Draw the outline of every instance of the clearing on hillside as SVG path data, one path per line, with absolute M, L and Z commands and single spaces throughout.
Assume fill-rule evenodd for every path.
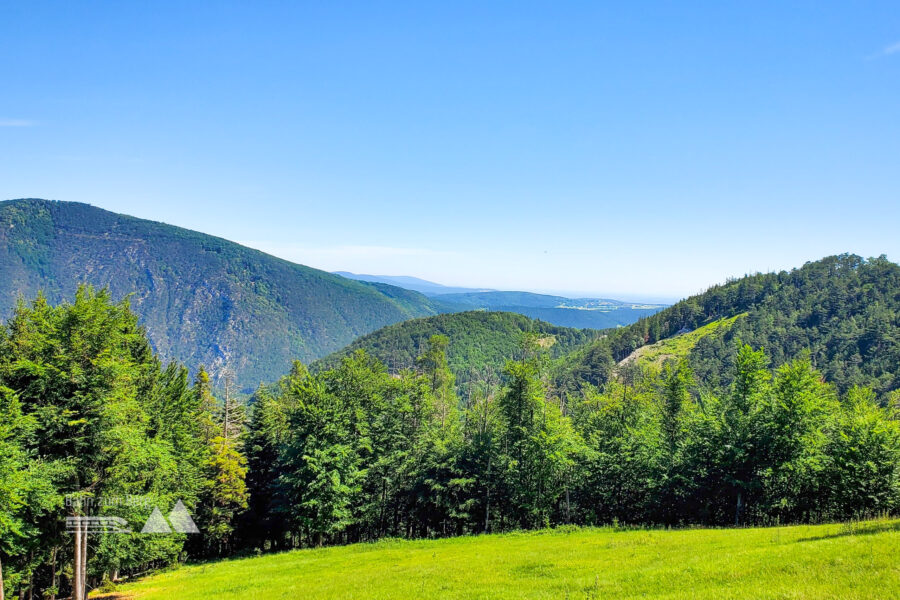
M 622 366 L 630 363 L 635 363 L 644 366 L 661 366 L 667 359 L 686 357 L 698 342 L 705 337 L 711 335 L 721 335 L 728 331 L 738 319 L 747 315 L 747 313 L 742 313 L 729 318 L 718 319 L 694 330 L 661 340 L 653 344 L 646 345 L 638 348 L 618 364 Z
M 572 529 L 423 541 L 391 541 L 293 552 L 185 567 L 130 584 L 108 598 L 143 600 L 260 599 L 485 599 L 540 598 L 596 599 L 652 598 L 659 599 L 871 599 L 900 598 L 900 520 L 883 520 L 860 523 L 744 529 L 638 530 Z

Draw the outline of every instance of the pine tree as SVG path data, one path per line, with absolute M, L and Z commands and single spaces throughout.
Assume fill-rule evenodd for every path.
M 243 427 L 242 413 L 234 408 L 236 401 L 232 398 L 220 405 L 211 391 L 209 375 L 201 368 L 196 376 L 192 394 L 197 409 L 200 433 L 205 444 L 204 457 L 204 483 L 199 502 L 198 523 L 203 535 L 200 552 L 212 556 L 225 554 L 231 548 L 237 516 L 248 506 L 248 493 L 246 485 L 247 461 L 241 450 L 240 432 Z
M 153 502 L 165 502 L 185 492 L 179 472 L 170 440 L 164 440 L 162 421 L 150 412 L 169 403 L 163 399 L 169 391 L 160 365 L 127 302 L 113 303 L 107 291 L 80 287 L 72 303 L 51 307 L 41 295 L 28 306 L 21 302 L 0 336 L 0 385 L 16 390 L 23 417 L 31 423 L 23 442 L 26 455 L 41 457 L 28 462 L 26 471 L 29 482 L 23 520 L 28 531 L 27 555 L 20 559 L 22 573 L 27 574 L 27 587 L 39 585 L 32 577 L 41 564 L 53 565 L 48 578 L 41 586 L 52 595 L 59 589 L 57 578 L 61 561 L 75 559 L 69 584 L 75 597 L 82 597 L 87 580 L 123 567 L 134 568 L 158 559 L 171 560 L 180 552 L 183 539 L 175 538 L 149 542 L 138 547 L 119 536 L 88 540 L 88 536 L 77 531 L 74 540 L 59 527 L 59 520 L 47 516 L 63 509 L 63 500 L 69 500 L 69 516 L 114 515 L 131 520 L 145 517 L 126 507 L 97 505 L 89 500 L 123 495 L 134 489 L 145 490 Z M 71 544 L 71 555 L 63 550 Z
M 726 488 L 733 494 L 734 524 L 741 525 L 748 502 L 759 487 L 757 472 L 761 458 L 758 451 L 759 433 L 757 426 L 760 411 L 768 393 L 771 376 L 767 368 L 769 360 L 762 350 L 755 351 L 748 345 L 741 345 L 736 355 L 732 388 L 724 404 L 721 449 L 721 466 L 723 470 Z
M 455 393 L 455 379 L 449 368 L 447 358 L 447 350 L 449 343 L 449 337 L 442 335 L 434 335 L 429 338 L 426 351 L 418 358 L 417 362 L 429 384 L 431 392 L 435 400 L 435 408 L 442 427 L 447 426 L 456 418 L 457 399 Z
M 23 418 L 18 399 L 12 389 L 0 386 L 0 600 L 4 598 L 5 591 L 3 565 L 3 556 L 20 556 L 24 554 L 24 545 L 26 536 L 23 509 L 25 505 L 27 492 L 26 454 L 21 441 Z M 7 577 L 12 573 L 7 565 Z
M 286 508 L 279 505 L 278 481 L 282 471 L 281 450 L 287 440 L 289 432 L 289 415 L 296 407 L 298 396 L 296 392 L 310 375 L 303 363 L 295 361 L 289 374 L 270 387 L 261 386 L 252 397 L 252 411 L 245 439 L 244 448 L 248 463 L 247 483 L 248 493 L 248 509 L 240 519 L 238 530 L 242 536 L 244 545 L 254 548 L 280 548 L 285 543 L 289 529 L 285 516 Z

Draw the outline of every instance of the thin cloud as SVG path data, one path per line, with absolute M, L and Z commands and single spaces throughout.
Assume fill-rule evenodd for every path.
M 900 53 L 900 41 L 894 43 L 884 47 L 881 51 L 867 57 L 868 60 L 872 60 L 889 56 L 895 54 Z
M 37 124 L 33 121 L 24 119 L 0 119 L 0 127 L 31 127 Z

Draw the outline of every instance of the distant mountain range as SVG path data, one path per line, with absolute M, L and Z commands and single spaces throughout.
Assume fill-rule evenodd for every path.
M 313 365 L 327 368 L 353 349 L 364 349 L 394 370 L 411 367 L 433 333 L 449 336 L 448 356 L 450 365 L 462 387 L 472 380 L 496 378 L 505 361 L 518 357 L 521 332 L 533 332 L 553 341 L 550 352 L 552 360 L 551 379 L 560 392 L 579 393 L 584 383 L 600 385 L 617 376 L 627 378 L 633 366 L 658 368 L 669 359 L 685 359 L 698 380 L 710 385 L 730 385 L 738 343 L 765 349 L 775 368 L 806 354 L 829 383 L 843 393 L 858 385 L 871 388 L 883 403 L 900 408 L 900 267 L 883 256 L 869 259 L 847 254 L 828 257 L 789 271 L 751 275 L 717 285 L 639 321 L 614 330 L 595 332 L 555 326 L 507 313 L 475 311 L 421 318 L 394 324 L 360 338 L 349 347 Z M 497 292 L 514 296 L 467 294 L 456 302 L 484 303 L 496 298 L 532 303 L 531 310 L 552 310 L 540 306 L 541 295 Z
M 362 281 L 388 283 L 420 292 L 428 296 L 442 312 L 457 312 L 461 310 L 481 310 L 513 312 L 563 327 L 603 329 L 628 325 L 643 317 L 653 314 L 667 306 L 663 304 L 634 303 L 617 300 L 598 298 L 574 298 L 518 291 L 483 290 L 468 288 L 456 288 L 413 277 L 403 276 L 361 275 L 345 272 L 335 272 L 340 275 Z
M 334 274 L 350 279 L 373 283 L 383 283 L 400 287 L 410 290 L 419 292 L 428 296 L 433 296 L 447 294 L 493 291 L 485 289 L 447 286 L 415 277 L 405 276 L 393 276 L 379 275 L 357 274 L 345 271 L 335 271 Z
M 178 360 L 195 369 L 202 364 L 215 374 L 228 367 L 245 391 L 276 378 L 288 370 L 293 358 L 309 363 L 349 345 L 354 339 L 388 325 L 414 318 L 468 310 L 511 311 L 561 326 L 602 329 L 630 323 L 662 306 L 636 305 L 603 300 L 576 300 L 523 292 L 504 292 L 452 287 L 409 277 L 388 277 L 329 273 L 283 260 L 220 238 L 166 224 L 117 214 L 87 204 L 31 199 L 0 201 L 0 318 L 9 317 L 19 297 L 30 301 L 41 290 L 52 304 L 71 299 L 80 282 L 109 288 L 114 298 L 128 297 L 157 350 L 165 360 Z

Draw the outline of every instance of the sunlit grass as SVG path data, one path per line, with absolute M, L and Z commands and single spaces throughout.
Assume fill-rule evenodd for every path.
M 145 579 L 121 588 L 122 597 L 144 600 L 169 599 L 321 599 L 437 598 L 460 599 L 499 598 L 626 598 L 757 599 L 761 598 L 826 599 L 900 598 L 900 520 L 876 520 L 850 526 L 841 524 L 750 529 L 630 530 L 578 529 L 421 541 L 394 541 L 293 552 L 185 567 Z
M 672 358 L 686 357 L 701 339 L 710 335 L 726 333 L 740 317 L 744 317 L 748 313 L 742 313 L 733 317 L 719 319 L 687 333 L 677 335 L 637 349 L 634 353 L 626 359 L 627 363 L 633 361 L 642 366 L 661 366 L 667 359 Z

